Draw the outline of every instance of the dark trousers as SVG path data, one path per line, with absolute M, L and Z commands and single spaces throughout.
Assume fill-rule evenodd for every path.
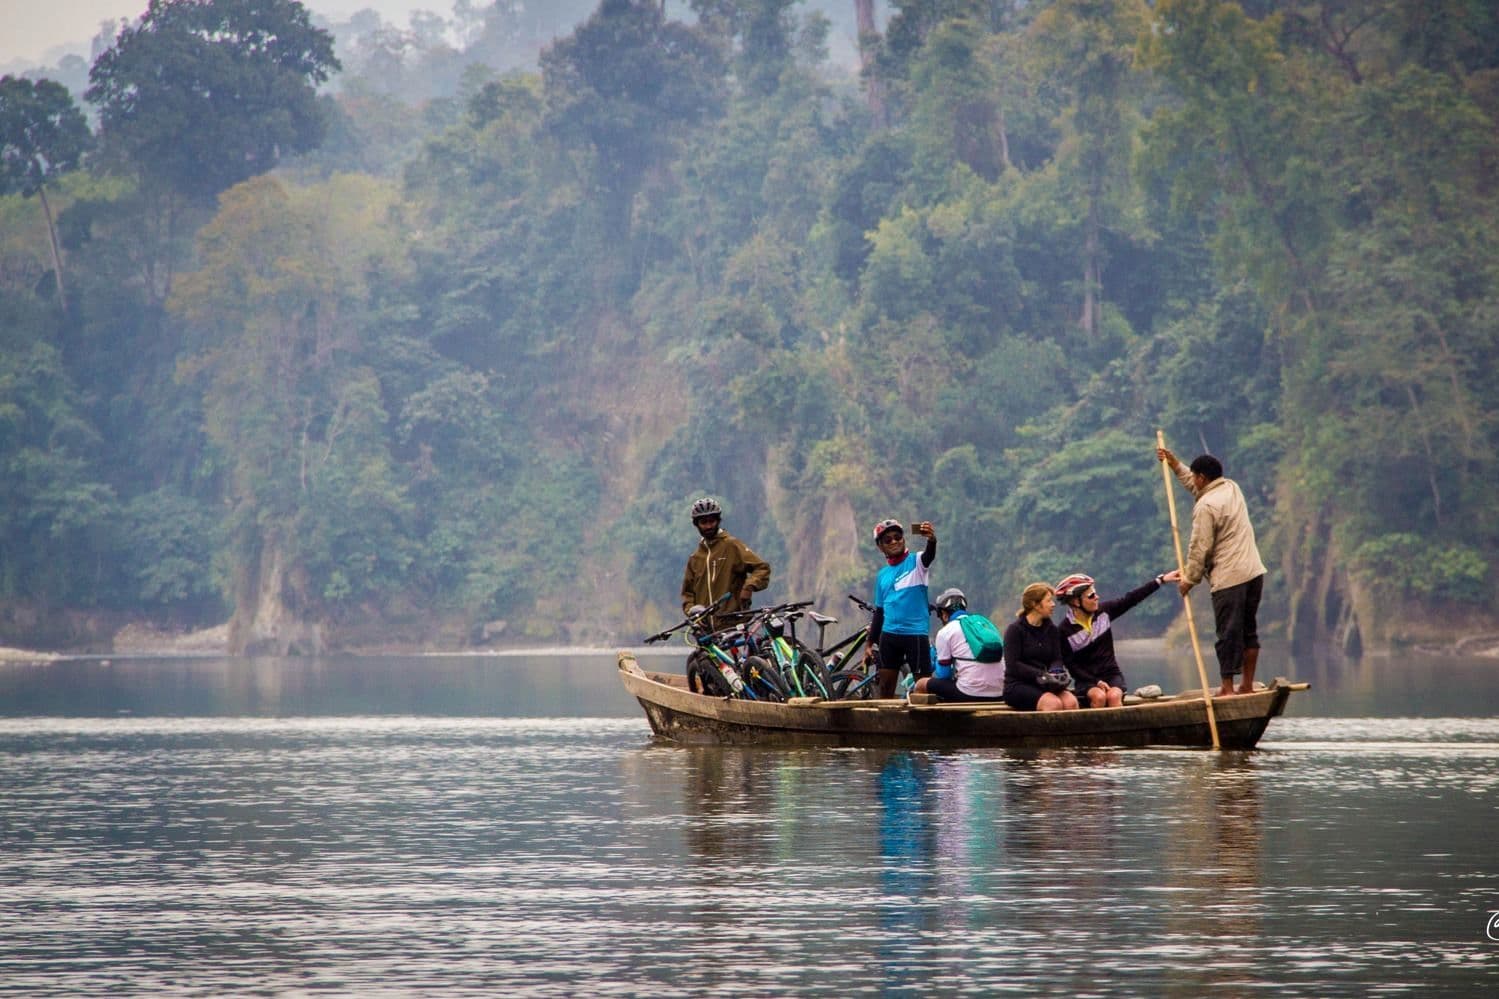
M 1230 678 L 1241 672 L 1244 649 L 1260 647 L 1257 630 L 1257 613 L 1262 594 L 1264 575 L 1211 593 L 1217 639 L 1215 646 L 1221 677 Z

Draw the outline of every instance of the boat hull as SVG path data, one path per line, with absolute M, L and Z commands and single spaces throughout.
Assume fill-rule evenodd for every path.
M 912 705 L 903 700 L 783 704 L 710 697 L 689 691 L 682 676 L 643 671 L 629 652 L 618 656 L 620 677 L 627 691 L 638 700 L 656 737 L 682 744 L 805 746 L 910 747 L 986 746 L 1023 748 L 1114 747 L 1212 747 L 1212 738 L 1202 694 L 1181 694 L 1119 707 L 1055 712 L 1017 712 L 1000 703 Z M 1277 679 L 1270 687 L 1252 694 L 1212 699 L 1221 749 L 1252 749 L 1272 719 L 1282 714 L 1292 693 L 1308 687 Z

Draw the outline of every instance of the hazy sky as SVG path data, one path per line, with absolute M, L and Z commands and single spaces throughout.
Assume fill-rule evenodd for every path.
M 19 61 L 37 65 L 53 64 L 62 53 L 53 51 L 65 46 L 88 59 L 88 43 L 98 31 L 101 21 L 124 19 L 135 21 L 146 10 L 149 0 L 0 0 L 0 67 Z M 428 9 L 445 17 L 451 17 L 452 0 L 302 0 L 310 10 L 331 20 L 341 20 L 359 9 L 375 9 L 386 21 L 405 27 L 411 11 Z

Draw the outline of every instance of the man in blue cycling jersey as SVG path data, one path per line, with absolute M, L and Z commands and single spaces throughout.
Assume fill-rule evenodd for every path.
M 898 521 L 887 519 L 876 524 L 873 533 L 875 541 L 887 563 L 880 571 L 875 582 L 867 661 L 878 651 L 877 681 L 881 698 L 894 698 L 902 666 L 909 667 L 914 679 L 931 674 L 929 638 L 928 570 L 935 557 L 937 541 L 932 524 L 926 520 L 912 525 L 912 532 L 927 538 L 924 550 L 918 555 L 907 549 L 903 527 Z

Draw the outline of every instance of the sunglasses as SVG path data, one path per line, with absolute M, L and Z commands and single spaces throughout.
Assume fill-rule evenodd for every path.
M 879 538 L 877 543 L 882 545 L 903 540 L 903 533 L 894 531 L 884 534 Z

